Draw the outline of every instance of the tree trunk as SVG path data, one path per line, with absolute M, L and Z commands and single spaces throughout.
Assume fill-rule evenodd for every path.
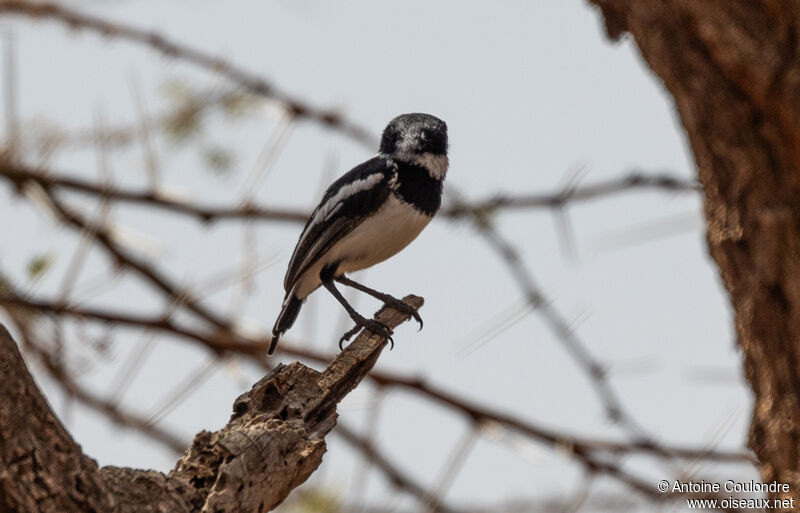
M 386 339 L 365 331 L 321 373 L 296 362 L 287 366 L 279 365 L 234 402 L 231 420 L 218 432 L 201 432 L 170 473 L 111 467 L 98 468 L 96 462 L 84 454 L 53 413 L 32 379 L 15 343 L 5 329 L 0 325 L 0 491 L 0 512 L 29 513 L 148 513 L 152 512 L 259 513 L 269 511 L 282 502 L 293 489 L 305 481 L 318 466 L 326 449 L 324 437 L 335 425 L 337 403 L 358 384 L 373 366 L 386 343 Z M 393 329 L 409 316 L 387 308 L 375 317 Z M 407 296 L 404 300 L 418 309 L 422 304 L 422 298 Z
M 672 94 L 692 148 L 704 194 L 708 247 L 718 265 L 734 309 L 739 344 L 743 352 L 745 372 L 755 399 L 748 444 L 760 460 L 763 480 L 790 484 L 790 492 L 781 496 L 800 498 L 800 310 L 800 59 L 800 1 L 784 0 L 590 0 L 601 9 L 609 36 L 615 39 L 627 32 L 632 35 L 646 61 Z

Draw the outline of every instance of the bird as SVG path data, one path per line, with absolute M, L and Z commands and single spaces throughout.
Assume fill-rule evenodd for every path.
M 284 280 L 285 295 L 279 315 L 274 325 L 267 355 L 273 355 L 280 337 L 295 323 L 302 305 L 309 295 L 321 286 L 328 290 L 344 308 L 356 326 L 341 337 L 338 347 L 363 328 L 386 338 L 393 344 L 391 328 L 378 321 L 365 318 L 352 307 L 337 288 L 338 283 L 375 297 L 383 303 L 413 317 L 422 329 L 422 320 L 415 308 L 399 299 L 356 282 L 345 274 L 370 267 L 395 255 L 413 241 L 432 219 L 440 207 L 444 181 L 449 167 L 447 124 L 431 114 L 411 113 L 400 115 L 391 120 L 382 133 L 378 153 L 372 158 L 358 165 L 332 183 L 308 219 L 292 254 Z

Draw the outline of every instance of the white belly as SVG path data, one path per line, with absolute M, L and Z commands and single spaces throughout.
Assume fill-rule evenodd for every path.
M 333 246 L 326 255 L 312 266 L 298 279 L 295 293 L 298 298 L 303 299 L 321 285 L 319 275 L 321 270 L 331 263 L 340 262 L 336 276 L 369 267 L 387 259 L 400 251 L 416 238 L 432 218 L 421 213 L 406 203 L 398 199 L 391 193 L 385 205 L 374 215 L 362 223 Z

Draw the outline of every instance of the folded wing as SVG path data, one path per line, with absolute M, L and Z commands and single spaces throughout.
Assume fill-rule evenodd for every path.
M 316 263 L 331 247 L 354 229 L 368 216 L 376 211 L 384 202 L 391 191 L 391 186 L 396 179 L 396 167 L 392 162 L 380 157 L 375 157 L 357 166 L 334 182 L 327 190 L 321 201 L 308 220 L 296 246 L 288 268 L 284 283 L 285 290 L 289 292 L 303 272 Z

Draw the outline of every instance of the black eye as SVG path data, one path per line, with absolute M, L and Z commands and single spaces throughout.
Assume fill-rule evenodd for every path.
M 424 141 L 428 139 L 429 135 L 427 131 L 422 131 L 420 135 L 420 138 Z

